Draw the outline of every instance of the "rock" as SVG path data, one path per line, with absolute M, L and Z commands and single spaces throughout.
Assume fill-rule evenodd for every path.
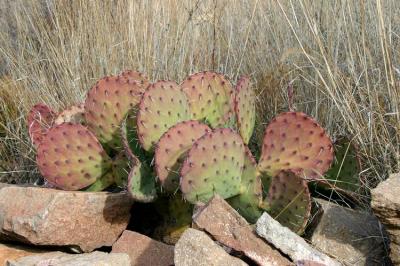
M 63 266 L 67 266 L 71 265 L 78 266 L 90 266 L 94 265 L 99 266 L 130 266 L 130 260 L 128 255 L 123 253 L 118 253 L 110 254 L 103 252 L 96 251 L 92 253 L 82 254 L 68 254 L 61 252 L 53 252 L 37 255 L 27 256 L 7 263 L 7 266 L 48 266 L 52 265 Z
M 0 189 L 0 239 L 14 240 L 37 245 L 72 246 L 77 246 L 83 251 L 88 252 L 103 246 L 111 246 L 127 226 L 130 217 L 131 199 L 127 194 L 120 193 L 64 191 L 44 188 L 12 186 Z
M 29 247 L 11 244 L 0 244 L 0 265 L 5 265 L 7 260 L 14 260 L 25 256 L 42 253 L 47 252 L 33 247 Z
M 296 261 L 296 266 L 328 266 L 328 265 L 313 261 L 303 260 L 299 261 Z
M 247 265 L 246 263 L 237 258 L 231 256 L 225 252 L 223 248 L 218 245 L 208 236 L 203 232 L 199 231 L 195 229 L 189 228 L 183 233 L 181 237 L 178 241 L 175 247 L 175 256 L 174 258 L 175 266 L 190 266 L 194 265 L 199 266 L 243 266 Z
M 264 213 L 257 221 L 256 230 L 258 234 L 284 253 L 288 255 L 293 261 L 310 261 L 316 262 L 332 266 L 341 265 L 341 264 L 328 256 L 318 251 L 312 247 L 301 237 L 292 231 L 288 228 L 283 226 L 277 221 L 272 218 L 268 213 Z M 306 263 L 302 263 L 305 265 Z
M 400 173 L 396 173 L 398 174 L 393 174 L 386 180 L 380 183 L 376 188 L 371 190 L 372 201 L 371 202 L 371 206 L 375 214 L 384 225 L 389 235 L 391 243 L 390 244 L 390 255 L 392 262 L 396 265 L 400 264 L 400 194 Z
M 312 245 L 321 251 L 333 257 L 345 265 L 385 265 L 385 254 L 382 227 L 376 217 L 368 213 L 357 211 L 334 204 L 323 200 L 317 199 L 321 214 L 315 227 L 312 233 L 311 240 Z
M 154 240 L 144 235 L 131 231 L 125 230 L 121 236 L 118 240 L 112 247 L 112 253 L 125 253 L 129 255 L 131 262 L 131 266 L 145 266 L 149 265 L 156 266 L 168 266 L 174 264 L 174 246 L 168 245 Z
M 294 265 L 285 258 L 276 250 L 271 247 L 256 235 L 251 227 L 243 217 L 242 217 L 223 199 L 220 196 L 216 195 L 201 209 L 193 215 L 193 222 L 197 227 L 206 231 L 212 235 L 219 242 L 235 250 L 240 251 L 259 265 Z

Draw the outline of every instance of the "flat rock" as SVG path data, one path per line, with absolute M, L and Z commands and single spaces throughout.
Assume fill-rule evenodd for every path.
M 321 251 L 333 257 L 345 265 L 385 265 L 385 258 L 384 241 L 382 227 L 377 218 L 369 213 L 352 210 L 321 199 L 315 199 L 320 207 L 320 213 L 317 224 L 312 233 L 311 240 L 312 245 Z
M 204 207 L 199 209 L 193 216 L 193 223 L 199 228 L 206 231 L 214 237 L 218 241 L 226 246 L 242 252 L 259 265 L 294 265 L 290 261 L 283 257 L 278 251 L 274 249 L 255 234 L 252 228 L 243 217 L 242 217 L 223 199 L 216 194 Z
M 132 201 L 127 194 L 119 193 L 95 192 L 80 192 L 66 191 L 44 188 L 11 186 L 0 189 L 0 239 L 12 240 L 36 245 L 69 246 L 79 247 L 83 252 L 88 252 L 103 246 L 111 246 L 125 229 L 129 221 Z
M 175 246 L 175 256 L 174 258 L 175 266 L 190 266 L 194 265 L 199 266 L 246 266 L 247 264 L 239 259 L 231 256 L 221 247 L 214 242 L 206 233 L 199 231 L 195 229 L 189 228 L 182 235 Z
M 376 188 L 371 190 L 372 201 L 371 202 L 371 206 L 375 214 L 384 225 L 389 235 L 391 243 L 390 244 L 390 255 L 392 262 L 396 265 L 400 264 L 400 194 L 400 173 L 396 173 L 398 174 L 393 174 L 386 180 L 380 183 Z
M 174 264 L 174 246 L 168 245 L 154 240 L 144 235 L 131 231 L 125 230 L 119 239 L 116 241 L 112 247 L 112 253 L 125 253 L 129 255 L 131 262 L 131 266 L 145 266 L 149 265 L 156 266 L 169 266 Z
M 48 266 L 52 265 L 63 266 L 68 266 L 72 265 L 77 266 L 94 266 L 92 265 L 101 266 L 130 266 L 130 260 L 128 255 L 123 253 L 117 253 L 111 254 L 103 252 L 96 251 L 92 253 L 80 254 L 68 254 L 61 252 L 52 252 L 38 255 L 34 255 L 23 257 L 13 261 L 9 261 L 6 266 Z
M 18 245 L 12 244 L 1 244 L 0 242 L 0 265 L 5 265 L 7 260 L 13 260 L 17 259 L 21 257 L 37 254 L 48 252 L 43 250 L 42 250 L 32 247 Z
M 284 253 L 288 255 L 293 261 L 303 262 L 304 265 L 308 265 L 312 262 L 317 263 L 333 266 L 340 266 L 341 264 L 328 256 L 315 249 L 311 246 L 301 237 L 292 231 L 288 228 L 283 226 L 277 221 L 272 218 L 268 213 L 264 213 L 258 220 L 256 225 L 256 229 L 257 233 Z

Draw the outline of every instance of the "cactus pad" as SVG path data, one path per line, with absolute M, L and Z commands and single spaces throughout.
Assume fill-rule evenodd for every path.
M 109 171 L 111 165 L 111 161 L 94 135 L 86 128 L 78 124 L 64 123 L 54 127 L 49 130 L 39 146 L 37 154 L 37 160 L 40 172 L 45 178 L 49 182 L 57 187 L 67 190 L 78 190 L 90 185 Z
M 227 128 L 223 129 L 218 129 L 206 134 L 195 142 L 193 146 L 190 150 L 181 170 L 180 188 L 187 200 L 192 203 L 203 202 L 207 202 L 214 194 L 218 194 L 224 198 L 229 198 L 238 195 L 241 189 L 241 176 L 244 163 L 244 157 L 245 151 L 243 142 L 240 135 Z
M 361 171 L 361 164 L 357 149 L 355 145 L 350 142 L 347 138 L 339 138 L 334 144 L 335 155 L 335 159 L 333 164 L 331 168 L 325 175 L 329 182 L 336 187 L 346 190 L 351 191 L 356 191 L 360 186 L 360 180 L 359 175 Z
M 271 123 L 266 127 L 259 166 L 259 170 L 271 176 L 275 176 L 280 170 L 290 170 L 303 177 L 316 180 L 321 179 L 323 174 L 329 169 L 333 159 L 333 150 L 332 143 L 325 131 L 317 122 L 303 113 L 297 112 L 288 112 L 279 115 L 273 119 Z
M 113 178 L 116 185 L 120 187 L 125 187 L 127 186 L 128 176 L 130 171 L 130 167 L 128 158 L 125 152 L 123 151 L 122 151 L 114 158 L 112 164 L 112 168 Z
M 55 125 L 59 125 L 63 123 L 67 123 L 69 122 L 73 123 L 82 124 L 84 123 L 84 106 L 83 104 L 79 104 L 77 105 L 73 105 L 58 114 L 57 118 L 56 118 L 54 123 Z
M 267 200 L 268 211 L 272 217 L 278 221 L 283 225 L 289 228 L 293 231 L 299 234 L 302 234 L 307 224 L 311 210 L 311 198 L 306 181 L 289 171 L 282 171 L 273 177 L 271 183 L 266 200 Z
M 137 128 L 140 142 L 146 151 L 151 151 L 155 148 L 154 146 L 163 134 L 172 126 L 179 122 L 190 119 L 190 114 L 185 93 L 181 89 L 175 82 L 169 81 L 159 81 L 149 86 L 143 96 L 140 103 L 137 118 Z
M 243 76 L 238 82 L 236 88 L 235 106 L 235 110 L 237 122 L 239 129 L 239 131 L 243 139 L 245 144 L 248 144 L 253 132 L 255 123 L 255 93 L 251 85 L 249 77 Z
M 200 120 L 204 120 L 214 128 L 224 126 L 231 121 L 234 116 L 234 112 L 233 108 L 234 104 L 234 91 L 229 81 L 221 74 L 210 72 L 200 72 L 190 76 L 180 85 L 187 96 L 191 113 L 193 119 Z
M 260 179 L 257 175 L 257 164 L 253 156 L 248 148 L 246 146 L 246 152 L 244 160 L 244 165 L 241 180 L 241 191 L 240 195 L 234 197 L 226 200 L 227 202 L 241 214 L 247 221 L 251 223 L 255 223 L 262 214 L 262 210 L 258 207 L 262 204 L 262 184 Z
M 199 123 L 198 121 L 192 120 L 181 122 L 170 128 L 161 138 L 156 147 L 155 156 L 155 167 L 157 174 L 159 180 L 164 189 L 169 192 L 173 192 L 179 187 L 180 169 L 187 151 L 191 148 L 194 142 L 206 133 L 210 132 L 211 130 L 207 125 Z
M 135 201 L 147 203 L 147 202 L 151 202 L 155 200 L 156 196 L 155 179 L 152 175 L 150 169 L 144 164 L 142 164 L 137 158 L 131 162 L 130 172 L 128 178 L 128 183 L 127 188 L 128 192 Z
M 85 103 L 85 118 L 89 128 L 107 148 L 121 149 L 121 144 L 119 127 L 122 121 L 130 109 L 135 107 L 139 103 L 143 90 L 142 86 L 137 81 L 120 76 L 110 76 L 99 80 L 91 89 L 88 93 Z
M 44 104 L 35 104 L 30 111 L 27 118 L 29 135 L 33 144 L 38 147 L 44 136 L 49 128 L 53 126 L 55 117 L 56 117 L 56 113 L 48 106 Z

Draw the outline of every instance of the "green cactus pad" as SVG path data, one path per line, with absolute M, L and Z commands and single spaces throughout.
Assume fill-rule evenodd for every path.
M 189 107 L 191 111 L 192 118 L 196 120 L 205 120 L 213 128 L 224 126 L 230 123 L 234 116 L 234 109 L 233 111 L 235 93 L 230 83 L 222 74 L 211 72 L 200 72 L 190 76 L 180 85 L 186 94 L 189 102 Z
M 98 138 L 105 147 L 120 150 L 122 147 L 119 128 L 122 121 L 125 117 L 129 110 L 137 106 L 144 91 L 142 85 L 135 80 L 126 78 L 121 76 L 110 76 L 99 80 L 91 89 L 88 93 L 85 103 L 85 118 L 89 128 Z
M 307 224 L 311 211 L 311 198 L 306 181 L 289 171 L 282 171 L 273 177 L 271 183 L 266 200 L 267 209 L 271 216 L 282 224 L 298 234 L 302 234 Z
M 243 139 L 245 144 L 248 144 L 251 137 L 253 133 L 255 122 L 255 93 L 251 85 L 250 78 L 246 76 L 242 76 L 238 82 L 236 87 L 235 108 L 236 117 L 239 131 Z
M 151 202 L 155 200 L 157 195 L 155 185 L 155 177 L 151 174 L 151 170 L 144 164 L 142 164 L 137 158 L 131 162 L 130 172 L 128 178 L 128 183 L 127 188 L 128 192 L 135 201 L 147 203 L 147 202 Z
M 309 179 L 318 180 L 323 179 L 323 174 L 329 169 L 333 159 L 333 146 L 331 140 L 324 130 L 315 120 L 300 112 L 286 112 L 275 117 L 265 130 L 262 152 L 259 164 L 259 170 L 270 176 L 274 176 L 281 170 L 290 170 L 294 172 L 298 175 Z
M 49 130 L 39 146 L 37 154 L 37 160 L 39 169 L 41 173 L 48 182 L 64 190 L 78 190 L 86 187 L 90 185 L 109 171 L 111 167 L 111 161 L 94 135 L 85 127 L 78 124 L 64 123 L 54 127 Z
M 161 215 L 163 222 L 160 226 L 155 229 L 155 237 L 161 240 L 165 243 L 173 245 L 179 240 L 180 236 L 187 228 L 191 227 L 193 210 L 193 205 L 186 201 L 184 199 L 181 193 L 176 193 L 176 194 L 166 197 L 157 200 L 156 205 L 158 213 Z
M 361 164 L 357 148 L 353 143 L 346 138 L 339 138 L 334 144 L 335 157 L 334 162 L 330 170 L 325 175 L 329 182 L 338 188 L 350 191 L 357 191 L 360 187 L 360 180 L 359 175 L 361 171 Z
M 28 114 L 27 120 L 28 124 L 28 131 L 32 142 L 36 148 L 38 147 L 49 128 L 53 126 L 56 117 L 56 113 L 48 106 L 44 104 L 37 104 L 33 106 Z
M 55 120 L 54 125 L 59 125 L 63 123 L 67 123 L 69 122 L 73 123 L 84 124 L 84 119 L 85 121 L 84 114 L 84 104 L 76 104 L 78 105 L 73 105 L 58 114 L 56 119 Z
M 143 148 L 147 151 L 153 151 L 160 138 L 169 128 L 177 123 L 190 119 L 190 114 L 186 96 L 179 86 L 175 82 L 169 81 L 158 81 L 148 87 L 141 100 L 137 117 L 137 128 L 140 142 Z
M 166 191 L 171 192 L 175 191 L 179 186 L 180 171 L 182 164 L 187 152 L 192 146 L 194 142 L 206 133 L 210 132 L 211 130 L 207 125 L 199 123 L 198 121 L 192 120 L 181 122 L 172 127 L 165 133 L 163 135 L 157 144 L 155 152 L 155 168 L 159 179 L 162 186 Z
M 126 187 L 130 170 L 130 167 L 128 158 L 125 152 L 126 151 L 122 151 L 114 158 L 112 164 L 112 168 L 113 178 L 116 185 L 120 187 Z
M 181 170 L 180 188 L 186 200 L 194 204 L 198 202 L 207 202 L 214 194 L 218 194 L 224 198 L 229 198 L 238 195 L 241 189 L 241 178 L 244 161 L 245 148 L 241 136 L 230 129 L 227 128 L 223 129 L 217 129 L 212 132 L 206 134 L 195 142 L 193 146 L 190 150 Z
M 113 172 L 108 172 L 108 173 L 104 175 L 98 179 L 91 185 L 88 187 L 84 189 L 84 191 L 89 192 L 98 192 L 102 191 L 110 186 L 115 183 L 115 177 L 113 174 Z
M 246 152 L 244 160 L 244 165 L 241 180 L 241 191 L 240 195 L 234 197 L 226 200 L 227 202 L 241 214 L 247 221 L 251 223 L 255 223 L 260 216 L 262 215 L 262 211 L 259 206 L 261 205 L 262 201 L 262 184 L 260 179 L 257 175 L 257 164 L 253 156 L 248 148 L 246 147 Z

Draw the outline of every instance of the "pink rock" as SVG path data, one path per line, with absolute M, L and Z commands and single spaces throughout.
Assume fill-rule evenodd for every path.
M 79 246 L 85 253 L 103 246 L 111 246 L 125 229 L 129 221 L 132 201 L 128 195 L 120 193 L 63 191 L 45 188 L 11 186 L 0 189 L 0 239 L 6 239 L 39 245 L 68 246 Z
M 193 216 L 193 221 L 197 227 L 206 231 L 214 237 L 219 242 L 238 251 L 241 251 L 259 265 L 294 265 L 290 261 L 285 258 L 276 250 L 271 247 L 256 235 L 251 227 L 243 217 L 242 217 L 223 199 L 220 196 L 216 195 L 201 209 Z
M 118 240 L 112 247 L 112 253 L 124 253 L 128 254 L 131 260 L 131 265 L 134 266 L 169 266 L 174 264 L 174 246 L 168 245 L 154 240 L 144 235 L 131 231 L 125 230 L 121 236 Z

